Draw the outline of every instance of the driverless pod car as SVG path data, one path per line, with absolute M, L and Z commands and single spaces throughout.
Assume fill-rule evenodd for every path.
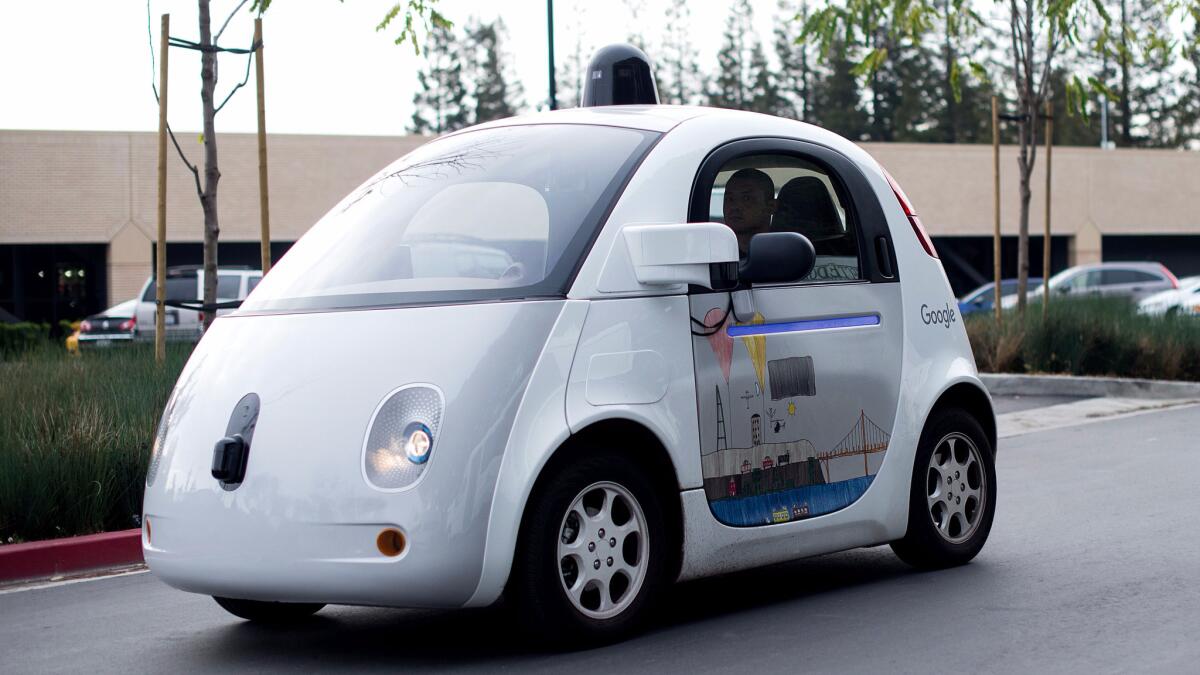
M 481 125 L 430 141 L 381 171 L 338 204 L 295 245 L 235 313 L 218 319 L 193 352 L 165 408 L 148 469 L 143 532 L 144 556 L 154 574 L 178 589 L 210 595 L 235 615 L 258 621 L 306 616 L 328 604 L 448 608 L 486 606 L 505 595 L 538 632 L 564 639 L 613 639 L 636 627 L 668 584 L 807 556 L 889 542 L 902 559 L 923 568 L 965 564 L 983 547 L 996 509 L 995 420 L 941 263 L 902 191 L 865 151 L 833 133 L 796 121 L 744 112 L 694 107 L 617 105 L 550 112 Z

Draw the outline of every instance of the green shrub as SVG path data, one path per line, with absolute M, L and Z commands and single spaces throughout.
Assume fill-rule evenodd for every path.
M 169 344 L 166 364 L 162 368 L 155 364 L 152 344 L 91 351 L 76 357 L 44 339 L 39 346 L 25 351 L 20 358 L 0 364 L 0 543 L 67 536 L 138 527 L 145 471 L 159 415 L 192 346 Z
M 0 322 L 0 361 L 15 358 L 28 351 L 41 346 L 49 340 L 50 328 L 48 324 L 42 323 L 19 322 L 7 324 Z
M 1200 380 L 1200 319 L 1189 316 L 1147 316 L 1138 314 L 1130 302 L 1119 299 L 1089 298 L 1051 301 L 1047 317 L 1043 321 L 1040 304 L 1031 304 L 1023 319 L 1012 311 L 1006 312 L 999 327 L 991 315 L 966 317 L 966 326 L 980 370 L 992 372 L 1037 372 L 1179 380 Z

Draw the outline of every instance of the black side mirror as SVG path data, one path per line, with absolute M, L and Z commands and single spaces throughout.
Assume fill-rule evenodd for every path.
M 748 255 L 739 265 L 738 273 L 739 281 L 746 283 L 781 283 L 803 279 L 813 270 L 816 255 L 813 245 L 807 237 L 795 232 L 770 232 L 756 234 L 751 238 Z

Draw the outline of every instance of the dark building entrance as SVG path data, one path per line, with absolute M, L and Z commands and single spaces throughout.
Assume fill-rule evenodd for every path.
M 253 269 L 261 269 L 260 242 L 253 242 L 218 242 L 217 258 L 219 267 L 247 267 Z M 167 266 L 203 265 L 203 244 L 199 242 L 167 242 Z M 291 247 L 294 242 L 271 242 L 271 257 L 273 265 Z M 157 261 L 156 246 L 151 243 L 151 252 L 152 270 Z
M 1108 235 L 1102 237 L 1102 260 L 1108 262 L 1146 261 L 1162 263 L 1178 278 L 1200 274 L 1200 235 Z
M 960 296 L 986 283 L 993 281 L 993 237 L 967 236 L 932 237 L 935 246 L 955 295 Z M 1018 236 L 1001 236 L 1001 273 L 1003 278 L 1016 278 Z M 1051 236 L 1051 275 L 1068 267 L 1070 236 Z M 1031 235 L 1029 241 L 1030 268 L 1028 273 L 1032 277 L 1040 277 L 1042 272 L 1042 237 Z
M 0 311 L 0 318 L 49 323 L 54 328 L 60 320 L 76 320 L 105 310 L 107 295 L 107 244 L 15 244 L 0 246 L 0 307 L 7 315 Z

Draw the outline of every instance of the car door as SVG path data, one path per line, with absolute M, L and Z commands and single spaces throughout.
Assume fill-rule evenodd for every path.
M 709 156 L 696 179 L 688 219 L 724 222 L 737 232 L 746 230 L 746 214 L 756 214 L 764 231 L 797 231 L 813 239 L 818 261 L 806 279 L 721 293 L 699 288 L 689 296 L 700 430 L 699 444 L 706 497 L 716 520 L 731 526 L 756 526 L 798 520 L 836 511 L 854 502 L 866 491 L 882 463 L 893 427 L 901 368 L 901 298 L 894 252 L 882 210 L 863 174 L 848 159 L 822 146 L 777 139 L 750 139 L 725 145 Z M 767 223 L 744 185 L 749 176 L 771 214 Z M 715 189 L 724 193 L 718 202 L 710 196 Z

